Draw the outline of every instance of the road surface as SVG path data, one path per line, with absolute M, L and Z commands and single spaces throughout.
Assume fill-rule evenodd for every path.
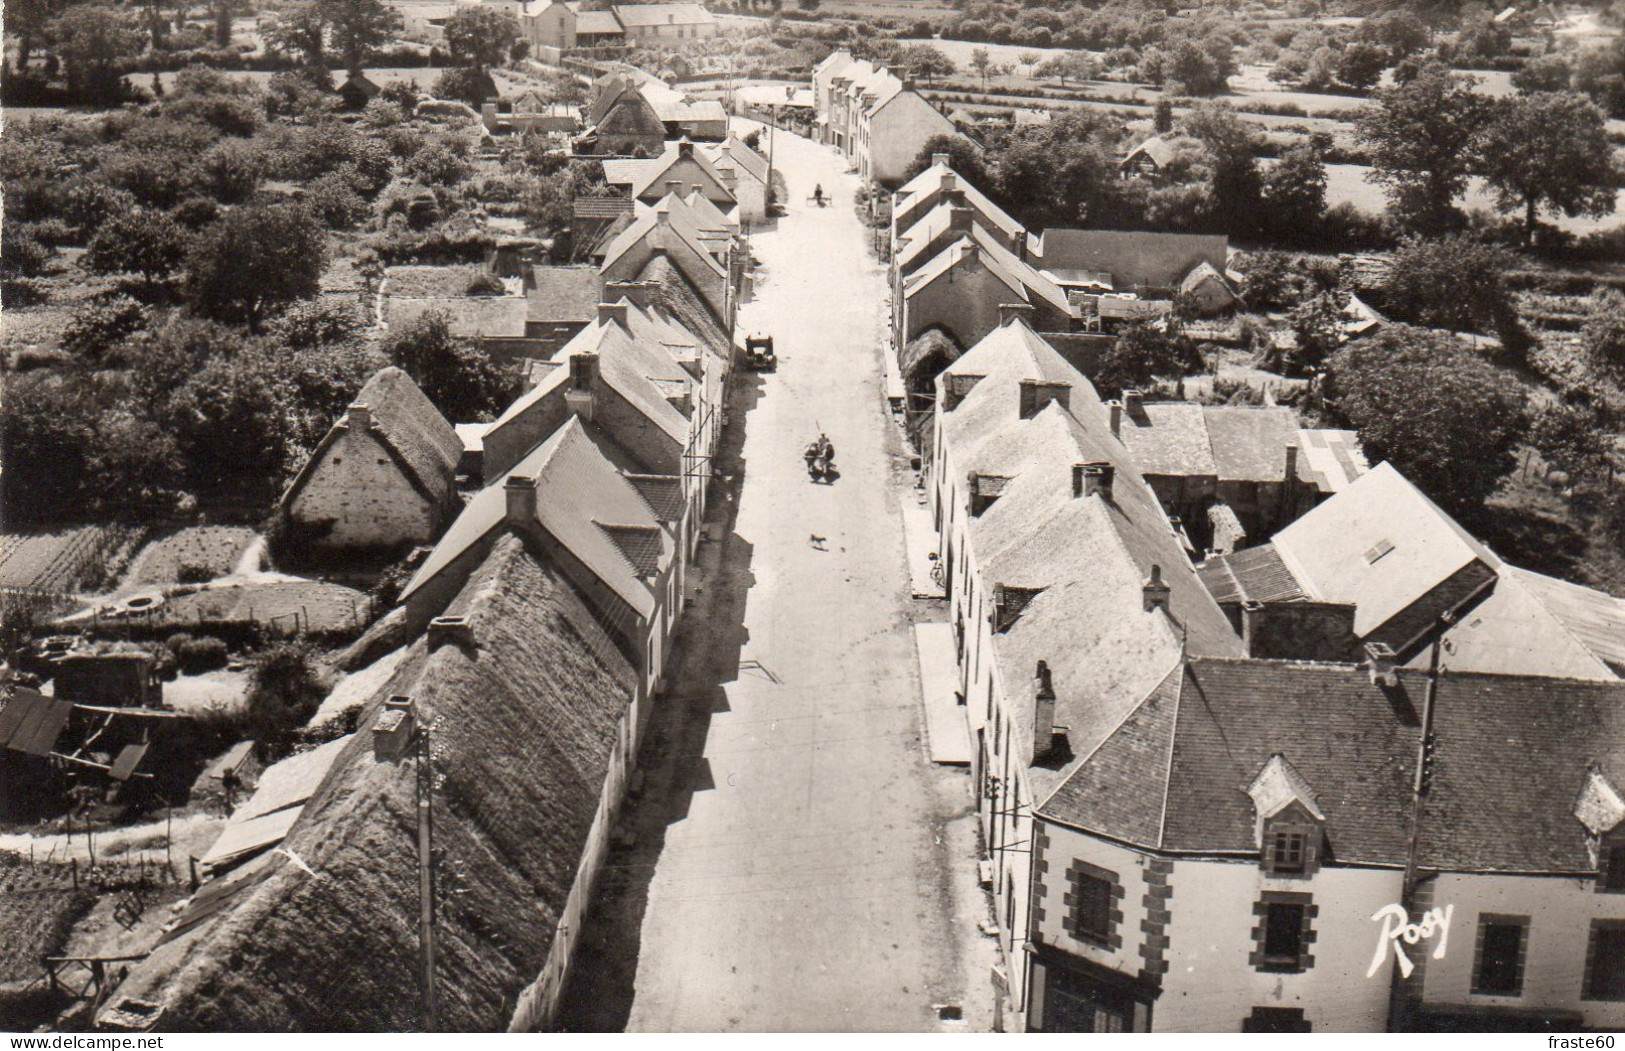
M 752 300 L 742 309 L 740 332 L 772 332 L 781 364 L 775 375 L 741 374 L 720 468 L 736 478 L 726 501 L 732 528 L 723 544 L 705 544 L 706 588 L 679 641 L 680 665 L 656 714 L 643 755 L 647 786 L 624 820 L 637 843 L 611 853 L 561 1021 L 566 1028 L 657 1031 L 912 1030 L 987 1028 L 991 943 L 975 929 L 986 908 L 975 880 L 973 825 L 964 771 L 933 768 L 922 755 L 918 672 L 910 629 L 911 603 L 897 490 L 913 480 L 881 393 L 886 281 L 852 205 L 858 182 L 832 150 L 780 133 L 773 152 L 788 184 L 789 214 L 751 239 L 759 267 Z M 821 428 L 833 441 L 841 477 L 829 486 L 809 483 L 800 452 Z M 964 1002 L 965 1022 L 942 1022 L 936 1005 Z M 821 210 L 804 203 L 816 183 L 835 201 Z

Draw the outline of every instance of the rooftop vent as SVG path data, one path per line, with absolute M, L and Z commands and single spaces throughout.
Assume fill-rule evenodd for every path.
M 1148 578 L 1142 586 L 1144 611 L 1148 612 L 1158 609 L 1168 611 L 1171 592 L 1170 586 L 1164 581 L 1160 565 L 1153 564 Z

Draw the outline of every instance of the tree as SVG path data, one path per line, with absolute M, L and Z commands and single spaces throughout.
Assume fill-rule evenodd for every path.
M 348 75 L 359 76 L 375 51 L 389 41 L 402 28 L 402 18 L 398 11 L 379 0 L 316 0 L 318 9 L 329 28 L 332 42 L 341 57 Z
M 331 78 L 326 65 L 327 20 L 322 4 L 317 0 L 293 0 L 282 8 L 279 16 L 261 27 L 268 49 L 296 60 L 304 77 L 324 91 L 331 90 Z
M 984 90 L 986 89 L 988 76 L 992 65 L 990 53 L 986 47 L 978 47 L 973 49 L 971 57 L 971 66 L 981 78 Z
M 162 423 L 174 434 L 186 461 L 191 487 L 201 491 L 227 491 L 257 500 L 280 491 L 289 454 L 291 392 L 283 371 L 264 345 L 250 343 L 245 354 L 212 356 L 175 391 L 164 407 Z
M 305 208 L 292 204 L 243 206 L 229 212 L 200 236 L 189 259 L 192 300 L 199 311 L 209 316 L 245 320 L 251 330 L 257 332 L 268 311 L 281 304 L 315 296 L 327 258 L 323 230 Z
M 140 53 L 145 41 L 126 12 L 96 4 L 86 4 L 69 8 L 51 24 L 51 34 L 56 52 L 66 66 L 69 89 L 76 97 L 86 102 L 107 105 L 119 102 L 126 92 L 120 76 L 122 62 Z
M 957 175 L 985 192 L 992 188 L 993 180 L 985 167 L 982 149 L 965 136 L 955 134 L 935 135 L 927 141 L 905 172 L 904 181 L 908 181 L 931 166 L 935 155 L 945 153 L 949 155 L 949 165 Z
M 246 11 L 248 6 L 244 0 L 205 0 L 205 4 L 213 23 L 214 45 L 217 49 L 229 48 L 231 43 L 232 20 L 238 13 Z
M 443 312 L 429 312 L 391 332 L 382 348 L 390 362 L 406 371 L 447 419 L 468 422 L 492 418 L 506 407 L 513 392 L 515 378 L 498 367 L 475 344 L 451 335 L 448 316 Z
M 1124 190 L 1115 159 L 1106 148 L 1101 118 L 1087 112 L 1075 111 L 1057 116 L 1048 125 L 1018 133 L 999 157 L 996 181 L 1001 199 L 1016 206 L 1022 218 L 1034 227 L 1082 223 L 1106 227 L 1120 216 Z
M 1171 100 L 1165 97 L 1160 97 L 1153 108 L 1153 129 L 1159 135 L 1165 135 L 1173 131 L 1174 117 L 1174 108 Z
M 255 660 L 246 702 L 252 734 L 276 756 L 285 751 L 294 730 L 308 722 L 328 690 L 319 672 L 315 653 L 303 639 L 275 643 L 261 652 Z
M 486 69 L 500 65 L 505 59 L 513 43 L 520 35 L 518 23 L 512 15 L 483 5 L 459 8 L 446 22 L 444 28 L 446 46 L 456 63 Z
M 1257 222 L 1262 183 L 1255 157 L 1261 140 L 1253 126 L 1241 120 L 1231 111 L 1217 104 L 1206 103 L 1187 113 L 1184 119 L 1185 132 L 1200 141 L 1208 153 L 1209 175 L 1213 211 L 1220 228 L 1233 232 L 1243 232 Z
M 1565 91 L 1569 89 L 1573 76 L 1573 68 L 1568 58 L 1563 54 L 1553 53 L 1532 58 L 1512 74 L 1511 81 L 1520 93 L 1527 95 L 1543 92 Z
M 899 57 L 899 64 L 907 66 L 916 75 L 925 78 L 928 82 L 939 76 L 947 76 L 953 74 L 957 67 L 938 47 L 928 44 L 911 44 L 903 48 Z
M 1480 169 L 1501 208 L 1522 208 L 1527 241 L 1533 244 L 1541 208 L 1558 211 L 1571 217 L 1581 215 L 1604 217 L 1613 211 L 1618 176 L 1602 110 L 1583 96 L 1573 92 L 1542 92 L 1498 101 L 1484 129 L 1478 146 Z
M 1359 140 L 1371 149 L 1373 168 L 1370 178 L 1385 188 L 1394 214 L 1408 227 L 1426 233 L 1440 233 L 1456 225 L 1460 217 L 1453 203 L 1465 190 L 1473 159 L 1472 148 L 1484 102 L 1472 90 L 1470 84 L 1437 61 L 1428 61 L 1407 72 L 1404 80 L 1373 94 L 1376 104 L 1363 110 L 1356 124 Z
M 47 36 L 52 22 L 67 5 L 66 0 L 13 0 L 5 6 L 5 30 L 17 37 L 17 46 L 14 56 L 14 70 L 21 72 L 26 67 L 35 44 Z
M 1506 282 L 1506 274 L 1515 261 L 1509 252 L 1500 246 L 1463 237 L 1435 239 L 1410 238 L 1395 252 L 1380 297 L 1381 305 L 1399 319 L 1454 332 L 1473 331 L 1495 333 L 1515 356 L 1519 352 L 1522 333 Z
M 1331 361 L 1327 401 L 1358 431 L 1363 450 L 1371 463 L 1387 460 L 1453 514 L 1477 511 L 1515 463 L 1515 450 L 1524 430 L 1524 395 L 1498 371 L 1451 336 L 1393 324 L 1340 350 Z
M 435 98 L 452 99 L 465 102 L 477 111 L 486 100 L 494 97 L 499 93 L 495 82 L 487 70 L 474 66 L 459 66 L 444 70 L 437 78 L 432 89 Z
M 1574 87 L 1588 95 L 1613 117 L 1625 116 L 1625 37 L 1619 37 L 1609 46 L 1588 48 L 1578 55 L 1573 75 Z
M 1227 72 L 1211 53 L 1188 37 L 1179 41 L 1170 52 L 1165 53 L 1160 64 L 1161 80 L 1166 89 L 1177 94 L 1198 97 L 1206 97 L 1221 93 L 1227 88 Z
M 1614 290 L 1597 296 L 1581 331 L 1581 345 L 1596 365 L 1625 375 L 1625 296 Z
M 132 336 L 146 328 L 149 320 L 148 313 L 141 303 L 127 295 L 115 294 L 97 298 L 79 309 L 63 330 L 61 346 L 88 364 L 95 366 L 105 364 L 114 351 L 125 345 Z
M 185 260 L 188 247 L 188 232 L 165 213 L 144 209 L 119 214 L 98 230 L 89 243 L 82 263 L 95 274 L 135 274 L 141 277 L 150 295 L 160 282 L 178 270 Z
M 1321 366 L 1343 343 L 1343 312 L 1348 302 L 1348 296 L 1335 288 L 1307 296 L 1290 311 L 1289 320 L 1294 336 L 1294 345 L 1276 365 L 1286 374 L 1296 376 L 1308 375 Z
M 1090 378 L 1103 398 L 1118 398 L 1123 390 L 1141 388 L 1163 379 L 1180 379 L 1201 363 L 1189 339 L 1150 324 L 1133 324 L 1117 334 L 1110 347 L 1102 353 Z
M 1289 236 L 1312 231 L 1325 214 L 1327 178 L 1323 142 L 1312 139 L 1289 148 L 1264 175 L 1261 216 L 1264 223 L 1278 234 Z
M 1377 84 L 1389 63 L 1389 54 L 1385 49 L 1375 44 L 1355 42 L 1345 46 L 1336 61 L 1336 77 L 1338 81 L 1354 91 L 1365 92 Z
M 1373 42 L 1385 48 L 1391 63 L 1397 63 L 1422 51 L 1430 45 L 1430 35 L 1428 27 L 1414 14 L 1399 7 L 1371 16 L 1362 22 L 1359 33 L 1360 39 Z
M 1035 71 L 1038 75 L 1056 77 L 1064 87 L 1069 79 L 1079 81 L 1086 80 L 1096 75 L 1098 67 L 1094 58 L 1085 51 L 1070 51 L 1063 54 L 1053 56 L 1039 64 Z

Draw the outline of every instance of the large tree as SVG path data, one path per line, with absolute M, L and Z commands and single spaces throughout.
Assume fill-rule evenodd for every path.
M 374 52 L 390 40 L 403 24 L 398 11 L 379 0 L 317 0 L 317 7 L 328 25 L 332 42 L 342 59 L 347 73 L 352 76 L 360 75 Z
M 1573 92 L 1542 92 L 1498 101 L 1479 141 L 1480 169 L 1501 208 L 1523 210 L 1526 238 L 1533 243 L 1540 210 L 1544 208 L 1568 215 L 1604 217 L 1613 212 L 1618 176 L 1602 110 L 1583 96 Z
M 489 7 L 479 6 L 462 7 L 446 21 L 444 32 L 447 49 L 457 63 L 485 69 L 501 65 L 506 59 L 513 44 L 520 36 L 519 24 L 512 15 Z
M 1320 139 L 1312 139 L 1289 148 L 1265 174 L 1262 195 L 1262 224 L 1279 236 L 1292 237 L 1310 233 L 1325 214 L 1326 206 L 1327 172 L 1324 157 L 1325 144 Z
M 1356 123 L 1360 140 L 1372 150 L 1373 171 L 1369 177 L 1386 189 L 1392 211 L 1406 225 L 1421 232 L 1438 233 L 1450 229 L 1460 220 L 1454 202 L 1465 190 L 1472 165 L 1474 143 L 1484 102 L 1465 79 L 1434 60 L 1404 70 L 1404 76 L 1392 86 L 1373 93 L 1376 104 L 1364 110 Z
M 87 4 L 70 8 L 53 21 L 50 32 L 55 50 L 65 65 L 69 88 L 80 100 L 100 104 L 116 103 L 123 94 L 121 75 L 123 61 L 139 54 L 144 44 L 143 36 L 125 11 L 97 4 Z
M 407 372 L 442 413 L 451 421 L 470 422 L 492 418 L 511 401 L 517 377 L 496 366 L 485 353 L 470 341 L 451 335 L 447 316 L 442 312 L 430 312 L 391 332 L 381 349 L 392 363 Z
M 324 231 L 305 208 L 293 204 L 242 206 L 229 212 L 200 235 L 189 260 L 191 294 L 195 307 L 208 316 L 244 321 L 256 333 L 269 311 L 283 304 L 315 296 L 327 257 Z
M 294 0 L 284 6 L 277 17 L 262 24 L 262 33 L 269 49 L 297 60 L 301 72 L 320 87 L 330 90 L 331 80 L 326 64 L 327 21 L 319 0 Z
M 98 229 L 91 239 L 82 263 L 95 274 L 135 274 L 141 277 L 149 293 L 155 290 L 158 283 L 179 269 L 185 259 L 188 247 L 188 233 L 165 213 L 144 209 L 119 214 Z
M 1401 320 L 1457 332 L 1492 333 L 1502 340 L 1506 351 L 1515 358 L 1522 353 L 1524 338 L 1506 281 L 1506 272 L 1515 264 L 1511 253 L 1498 245 L 1462 237 L 1432 239 L 1410 238 L 1392 255 L 1390 271 L 1384 281 L 1380 299 L 1383 308 Z
M 1394 324 L 1369 337 L 1346 346 L 1331 359 L 1327 403 L 1357 429 L 1364 452 L 1373 463 L 1387 460 L 1453 514 L 1478 511 L 1515 463 L 1515 449 L 1524 434 L 1524 398 L 1519 389 L 1500 372 L 1452 336 Z
M 1244 232 L 1258 221 L 1262 183 L 1256 159 L 1261 140 L 1253 126 L 1240 119 L 1232 111 L 1209 102 L 1185 114 L 1183 123 L 1185 132 L 1202 143 L 1208 155 L 1210 189 L 1215 220 L 1222 229 L 1237 233 Z

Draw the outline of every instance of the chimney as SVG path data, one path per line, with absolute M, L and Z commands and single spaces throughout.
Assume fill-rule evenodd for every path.
M 1017 320 L 1025 322 L 1029 328 L 1032 327 L 1032 320 L 1037 310 L 1032 304 L 1018 302 L 1016 303 L 1002 303 L 998 306 L 1000 327 L 1008 325 Z
M 1365 647 L 1367 658 L 1366 664 L 1372 686 L 1393 687 L 1398 684 L 1397 667 L 1397 655 L 1389 644 L 1381 642 L 1366 642 Z
M 680 197 L 682 196 L 682 180 L 678 179 L 667 179 L 664 183 L 665 189 L 667 194 L 674 194 Z
M 570 359 L 571 386 L 574 390 L 591 391 L 596 385 L 599 363 L 597 353 L 583 352 L 573 355 Z
M 1120 437 L 1123 411 L 1123 404 L 1121 400 L 1113 400 L 1108 403 L 1111 432 L 1114 437 Z
M 347 423 L 350 428 L 359 432 L 367 431 L 372 425 L 373 419 L 370 407 L 361 403 L 354 403 L 347 408 Z
M 604 287 L 604 299 L 611 302 L 616 302 L 622 299 L 628 300 L 638 309 L 648 309 L 650 284 L 642 281 L 616 281 L 606 283 Z
M 1035 763 L 1049 755 L 1053 748 L 1055 732 L 1055 713 L 1056 699 L 1047 662 L 1039 660 L 1036 667 L 1034 686 L 1035 705 L 1033 719 L 1032 759 Z
M 955 172 L 950 168 L 943 171 L 940 181 L 940 191 L 945 194 L 954 192 L 957 188 L 957 177 Z M 936 155 L 943 158 L 943 163 L 945 167 L 947 155 Z
M 473 637 L 466 616 L 439 616 L 430 621 L 427 632 L 427 642 L 431 649 L 444 643 L 465 644 L 472 645 Z M 531 490 L 534 499 L 534 486 Z
M 1171 590 L 1169 586 L 1164 582 L 1160 565 L 1152 564 L 1149 578 L 1143 583 L 1143 611 L 1149 612 L 1158 608 L 1167 613 Z
M 510 475 L 503 486 L 506 500 L 506 520 L 511 525 L 527 525 L 536 521 L 537 509 L 537 483 L 534 477 Z
M 1131 420 L 1139 420 L 1144 418 L 1143 397 L 1143 392 L 1137 389 L 1125 389 L 1122 393 L 1122 401 L 1124 409 Z
M 974 265 L 979 263 L 979 247 L 974 240 L 967 240 L 962 245 L 960 255 L 960 261 Z
M 678 142 L 678 154 L 680 158 L 692 158 L 695 145 L 686 137 Z
M 628 315 L 628 309 L 629 305 L 625 300 L 613 302 L 599 302 L 597 314 L 598 321 L 601 325 L 616 324 L 625 329 L 629 328 Z
M 951 162 L 951 154 L 946 152 L 937 152 L 932 154 L 932 166 L 949 167 Z
M 1098 495 L 1107 500 L 1112 498 L 1115 470 L 1113 465 L 1108 462 L 1075 463 L 1072 468 L 1073 486 L 1073 494 L 1074 498 Z
M 396 695 L 389 698 L 375 720 L 372 737 L 375 760 L 383 762 L 393 761 L 404 755 L 412 741 L 415 731 L 415 714 L 413 700 L 409 697 Z
M 1297 480 L 1298 473 L 1297 469 L 1299 449 L 1295 442 L 1288 442 L 1285 448 L 1285 463 L 1284 480 L 1289 486 Z
M 970 233 L 975 214 L 974 210 L 968 207 L 951 206 L 949 216 L 949 233 Z
M 1062 383 L 1047 383 L 1036 380 L 1025 379 L 1020 381 L 1018 405 L 1019 418 L 1025 420 L 1033 417 L 1052 401 L 1058 402 L 1063 408 L 1068 407 L 1070 386 Z
M 663 203 L 656 208 L 656 221 L 659 226 L 668 226 L 670 223 L 670 214 L 667 204 Z

